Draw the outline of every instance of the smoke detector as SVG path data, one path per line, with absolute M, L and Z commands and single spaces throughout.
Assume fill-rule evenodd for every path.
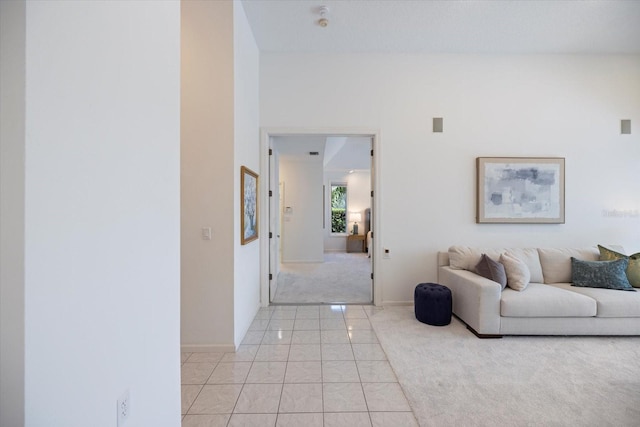
M 327 18 L 327 17 L 329 13 L 329 8 L 326 6 L 322 6 L 318 9 L 320 14 L 320 18 L 318 21 L 318 25 L 319 25 L 324 28 L 328 26 L 329 22 Z

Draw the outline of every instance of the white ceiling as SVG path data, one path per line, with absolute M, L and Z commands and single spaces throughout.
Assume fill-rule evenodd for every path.
M 369 170 L 371 165 L 370 151 L 371 147 L 371 137 L 311 135 L 273 136 L 273 147 L 283 160 L 290 160 L 314 162 L 322 162 L 325 171 Z M 319 152 L 319 156 L 310 156 L 311 151 Z
M 260 50 L 264 52 L 327 52 L 345 53 L 368 52 L 433 53 L 581 53 L 585 54 L 606 53 L 640 53 L 640 0 L 505 0 L 501 1 L 493 0 L 409 0 L 241 0 Z M 329 25 L 325 28 L 318 26 L 319 8 L 322 4 L 329 7 Z

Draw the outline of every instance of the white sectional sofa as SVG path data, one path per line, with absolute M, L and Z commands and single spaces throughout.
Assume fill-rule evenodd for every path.
M 453 313 L 460 319 L 479 337 L 499 337 L 503 335 L 640 335 L 640 292 L 630 292 L 608 289 L 571 286 L 572 270 L 571 257 L 581 260 L 599 261 L 599 251 L 597 247 L 576 249 L 572 248 L 473 248 L 453 245 L 448 252 L 438 253 L 438 281 L 452 290 Z M 476 274 L 474 270 L 483 253 L 496 260 L 507 251 L 526 264 L 530 273 L 530 281 L 524 290 L 518 291 L 507 287 L 503 290 L 500 284 Z

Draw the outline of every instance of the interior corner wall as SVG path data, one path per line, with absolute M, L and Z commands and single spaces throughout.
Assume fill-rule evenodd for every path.
M 358 234 L 364 234 L 364 210 L 371 207 L 371 172 L 359 170 L 352 173 L 329 171 L 324 171 L 325 199 L 325 208 L 323 213 L 326 225 L 323 231 L 324 243 L 324 252 L 346 252 L 347 249 L 345 236 L 337 236 L 331 234 L 331 215 L 329 206 L 331 199 L 331 183 L 347 183 L 347 231 L 350 235 L 353 228 L 353 221 L 349 220 L 348 212 L 361 212 L 362 216 L 362 220 L 359 224 Z
M 323 230 L 322 225 L 322 208 L 323 196 L 322 192 L 323 178 L 323 166 L 321 161 L 303 161 L 288 159 L 280 157 L 280 179 L 284 187 L 284 199 L 285 207 L 283 217 L 281 246 L 282 244 L 282 262 L 324 262 Z
M 241 2 L 234 2 L 234 131 L 235 137 L 234 146 L 235 150 L 234 161 L 234 199 L 233 208 L 234 228 L 234 341 L 237 349 L 241 342 L 260 306 L 260 241 L 256 240 L 241 246 L 240 195 L 240 167 L 245 166 L 259 174 L 259 179 L 268 179 L 267 173 L 259 170 L 260 135 L 259 130 L 259 52 Z M 258 206 L 258 215 L 268 215 L 266 207 Z M 268 230 L 259 230 L 259 239 L 267 238 Z
M 363 220 L 358 223 L 359 227 L 358 234 L 364 234 L 365 209 L 370 208 L 371 206 L 371 198 L 370 194 L 371 190 L 371 175 L 369 171 L 355 171 L 352 173 L 347 175 L 347 183 L 348 211 L 351 212 L 360 212 Z M 350 232 L 353 228 L 354 223 L 348 217 L 348 223 L 347 228 Z
M 111 427 L 117 424 L 117 400 L 128 390 L 131 401 L 129 426 L 180 425 L 179 318 L 180 252 L 179 158 L 180 116 L 180 7 L 178 2 L 53 2 L 31 1 L 26 3 L 25 188 L 25 426 L 82 426 Z
M 25 303 L 24 298 L 25 272 L 24 257 L 25 135 L 25 67 L 26 1 L 0 1 L 0 361 L 0 426 L 24 426 L 24 365 Z
M 231 208 L 236 200 L 234 149 L 234 35 L 233 1 L 203 1 L 181 1 L 182 38 L 181 43 L 181 235 L 181 339 L 183 351 L 232 351 L 234 347 L 234 238 L 238 232 L 235 226 L 236 210 Z M 205 227 L 212 229 L 212 240 L 203 240 L 201 231 Z
M 390 248 L 391 259 L 383 259 L 375 253 L 377 289 L 381 290 L 381 303 L 411 302 L 413 289 L 417 283 L 437 280 L 436 254 L 454 244 L 474 246 L 565 246 L 578 247 L 603 243 L 620 243 L 630 254 L 640 250 L 640 216 L 609 216 L 604 213 L 615 210 L 640 211 L 640 194 L 635 185 L 640 179 L 640 132 L 620 135 L 620 119 L 640 123 L 640 55 L 506 55 L 388 54 L 293 54 L 262 53 L 260 67 L 260 119 L 262 127 L 307 128 L 366 128 L 379 130 L 376 177 L 380 187 L 377 216 L 376 247 Z M 475 161 L 476 157 L 566 157 L 566 223 L 553 225 L 475 224 Z M 431 124 L 434 117 L 444 118 L 444 133 L 433 133 Z

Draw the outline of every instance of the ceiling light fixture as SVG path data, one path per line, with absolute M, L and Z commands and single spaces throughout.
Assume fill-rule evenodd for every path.
M 318 25 L 319 25 L 324 28 L 328 26 L 329 22 L 326 16 L 329 14 L 329 8 L 326 6 L 322 6 L 319 8 L 319 12 L 321 17 L 318 21 Z

